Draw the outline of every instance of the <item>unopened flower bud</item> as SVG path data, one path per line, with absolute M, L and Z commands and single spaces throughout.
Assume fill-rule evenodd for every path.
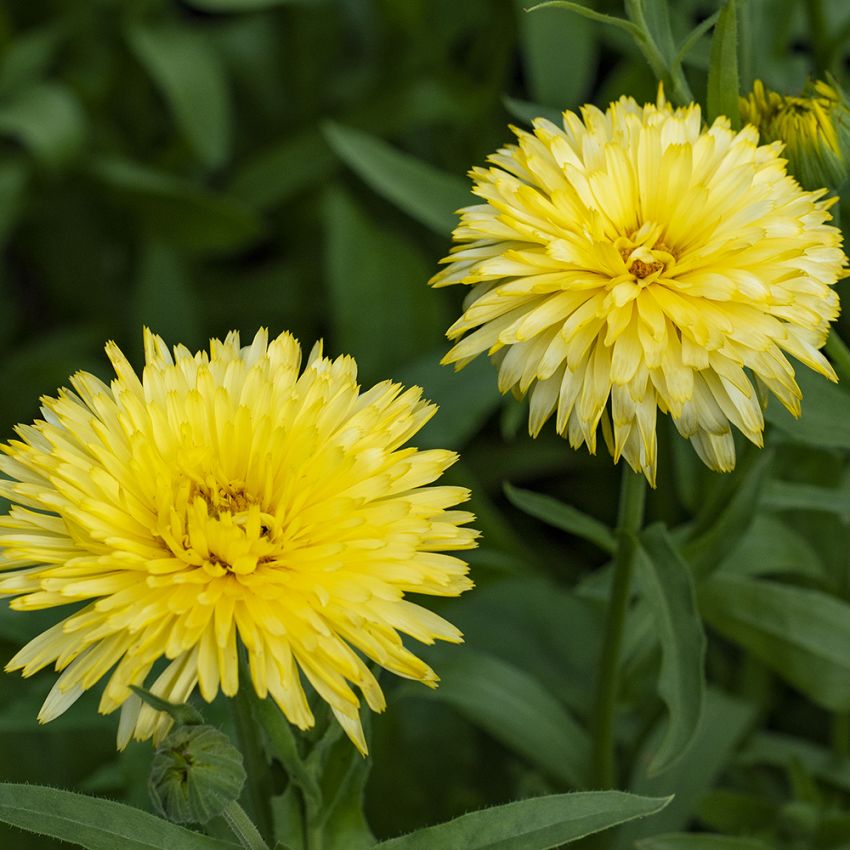
M 831 77 L 828 81 L 817 80 L 807 84 L 802 94 L 798 96 L 784 95 L 766 88 L 760 80 L 755 81 L 752 93 L 740 99 L 741 117 L 758 128 L 762 142 L 767 143 L 778 140 L 785 144 L 784 155 L 788 162 L 788 170 L 807 189 L 813 190 L 824 187 L 836 189 L 846 180 L 850 171 L 850 110 L 847 99 L 839 85 Z
M 178 726 L 166 737 L 154 755 L 149 780 L 149 793 L 156 809 L 164 818 L 179 823 L 205 823 L 220 814 L 228 804 L 238 799 L 246 779 L 246 775 L 241 754 L 221 731 L 206 725 Z

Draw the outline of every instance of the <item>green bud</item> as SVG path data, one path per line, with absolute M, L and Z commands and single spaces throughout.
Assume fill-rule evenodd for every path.
M 154 755 L 149 780 L 149 791 L 155 809 L 168 820 L 179 823 L 204 823 L 221 814 L 227 805 L 238 799 L 246 779 L 242 756 L 221 731 L 206 725 L 179 726 L 166 737 Z

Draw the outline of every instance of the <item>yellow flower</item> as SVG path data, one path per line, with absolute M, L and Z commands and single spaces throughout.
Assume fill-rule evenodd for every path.
M 171 720 L 141 703 L 128 686 L 143 684 L 160 658 L 150 691 L 171 701 L 185 702 L 197 685 L 204 700 L 237 693 L 238 642 L 245 646 L 254 688 L 260 697 L 271 696 L 291 722 L 304 730 L 315 722 L 301 682 L 302 673 L 362 752 L 366 750 L 353 683 L 374 711 L 385 708 L 383 693 L 364 659 L 434 687 L 437 675 L 403 645 L 399 632 L 426 643 L 461 640 L 461 633 L 443 618 L 403 598 L 407 592 L 454 597 L 471 587 L 465 562 L 440 551 L 474 548 L 476 532 L 463 526 L 473 515 L 451 507 L 469 498 L 465 488 L 431 485 L 457 457 L 450 451 L 401 448 L 436 411 L 416 389 L 385 381 L 361 394 L 353 358 L 326 359 L 317 345 L 300 376 L 301 346 L 287 333 L 270 342 L 262 330 L 248 347 L 240 347 L 238 333 L 211 342 L 209 354 L 176 347 L 172 356 L 160 337 L 145 333 L 146 364 L 141 381 L 113 342 L 106 349 L 117 376 L 109 387 L 87 372 L 71 377 L 72 389 L 43 400 L 43 420 L 17 428 L 18 439 L 2 446 L 0 494 L 16 503 L 0 522 L 0 592 L 16 595 L 10 606 L 21 611 L 84 603 L 74 613 L 30 642 L 7 665 L 27 676 L 53 662 L 61 672 L 38 717 L 44 723 L 59 715 L 112 669 L 99 708 L 105 714 L 122 707 L 117 740 L 163 738 Z
M 787 96 L 765 88 L 762 82 L 757 79 L 750 94 L 740 99 L 741 117 L 756 126 L 763 142 L 780 141 L 785 145 L 783 155 L 787 158 L 789 171 L 798 178 L 804 187 L 814 189 L 824 186 L 839 187 L 848 177 L 847 151 L 850 147 L 850 111 L 840 86 L 819 80 L 808 84 L 802 96 Z
M 563 129 L 541 118 L 534 121 L 534 134 L 514 128 L 519 144 L 506 146 L 490 157 L 491 168 L 473 168 L 474 191 L 485 203 L 464 208 L 447 267 L 429 281 L 433 286 L 470 285 L 463 314 L 447 333 L 456 343 L 443 361 L 461 367 L 486 350 L 498 365 L 500 391 L 530 392 L 529 430 L 534 436 L 557 408 L 557 431 L 594 452 L 599 424 L 616 462 L 621 455 L 654 484 L 656 469 L 656 412 L 668 413 L 708 467 L 730 471 L 736 461 L 731 425 L 761 446 L 764 422 L 759 393 L 766 386 L 796 416 L 801 395 L 786 353 L 834 380 L 834 371 L 819 351 L 839 310 L 833 283 L 845 273 L 840 231 L 831 225 L 824 191 L 805 193 L 786 172 L 778 144 L 760 146 L 754 127 L 735 134 L 724 117 L 704 129 L 698 105 L 673 110 L 660 93 L 657 105 L 640 106 L 631 98 L 622 98 L 603 112 L 592 106 L 563 114 Z

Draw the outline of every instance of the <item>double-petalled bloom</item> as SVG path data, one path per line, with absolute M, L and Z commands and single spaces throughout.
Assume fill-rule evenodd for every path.
M 788 355 L 834 380 L 833 369 L 819 351 L 839 310 L 833 284 L 845 273 L 840 231 L 831 225 L 825 190 L 806 192 L 786 172 L 779 142 L 761 146 L 754 126 L 734 133 L 725 117 L 704 128 L 697 104 L 674 110 L 659 93 L 658 103 L 642 106 L 626 96 L 603 112 L 592 106 L 564 113 L 562 126 L 537 118 L 531 132 L 515 129 L 518 140 L 489 157 L 490 167 L 473 169 L 474 190 L 483 202 L 463 209 L 446 267 L 430 281 L 435 286 L 462 284 L 470 287 L 463 314 L 447 333 L 456 343 L 443 361 L 461 367 L 484 351 L 498 364 L 500 390 L 531 394 L 529 429 L 534 436 L 554 412 L 558 430 L 575 447 L 585 444 L 595 452 L 599 427 L 616 461 L 622 456 L 653 483 L 656 475 L 656 411 L 667 413 L 706 464 L 714 470 L 731 470 L 736 462 L 732 426 L 760 446 L 763 432 L 762 389 L 769 389 L 790 412 L 799 416 L 801 395 Z
M 109 674 L 100 705 L 102 713 L 121 708 L 118 742 L 164 736 L 171 719 L 141 702 L 128 688 L 138 684 L 173 702 L 184 702 L 197 687 L 206 701 L 238 691 L 239 644 L 244 645 L 254 689 L 262 698 L 270 694 L 291 722 L 304 729 L 315 722 L 301 677 L 324 699 L 360 751 L 366 750 L 354 684 L 374 711 L 384 709 L 384 696 L 367 662 L 433 686 L 438 676 L 402 644 L 401 632 L 423 642 L 461 640 L 459 631 L 439 616 L 404 598 L 407 593 L 453 597 L 471 587 L 466 562 L 443 552 L 473 548 L 477 532 L 465 527 L 473 515 L 453 507 L 469 498 L 463 487 L 431 486 L 457 457 L 451 452 L 403 446 L 435 412 L 419 391 L 385 381 L 361 393 L 353 358 L 326 359 L 316 347 L 302 372 L 300 344 L 287 333 L 269 343 L 263 330 L 244 348 L 235 332 L 196 355 L 179 346 L 171 353 L 159 337 L 145 333 L 146 366 L 140 379 L 114 343 L 106 348 L 117 377 L 108 386 L 87 372 L 72 376 L 72 389 L 43 400 L 43 419 L 17 429 L 18 438 L 2 446 L 0 493 L 15 504 L 0 521 L 0 592 L 16 596 L 10 606 L 21 611 L 76 604 L 76 611 L 26 645 L 8 665 L 29 675 L 52 663 L 61 672 L 38 717 L 44 723 L 64 712 L 84 691 Z
M 850 109 L 844 93 L 835 81 L 810 81 L 801 95 L 786 95 L 766 88 L 760 80 L 755 81 L 752 92 L 739 100 L 742 119 L 757 126 L 762 142 L 779 141 L 784 144 L 783 156 L 788 160 L 788 169 L 806 188 L 816 189 L 822 186 L 837 188 L 843 184 L 850 173 Z

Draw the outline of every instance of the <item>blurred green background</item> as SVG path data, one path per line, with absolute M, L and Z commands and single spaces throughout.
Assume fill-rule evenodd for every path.
M 509 138 L 507 123 L 628 94 L 653 100 L 657 83 L 624 33 L 554 9 L 528 15 L 512 0 L 90 0 L 0 6 L 0 387 L 0 435 L 37 415 L 37 400 L 81 368 L 108 377 L 102 343 L 113 338 L 140 364 L 142 325 L 195 348 L 235 327 L 250 338 L 259 326 L 293 331 L 307 349 L 321 336 L 328 354 L 353 353 L 365 384 L 387 377 L 420 384 L 443 408 L 418 441 L 463 452 L 450 478 L 473 488 L 484 544 L 471 558 L 479 589 L 442 607 L 468 634 L 467 648 L 433 651 L 446 685 L 435 695 L 403 685 L 391 688 L 389 712 L 376 720 L 366 806 L 376 835 L 390 835 L 495 802 L 579 786 L 605 590 L 604 556 L 588 544 L 517 511 L 503 494 L 504 481 L 554 495 L 607 523 L 614 520 L 618 473 L 607 458 L 575 453 L 547 427 L 536 442 L 526 436 L 523 404 L 497 396 L 494 371 L 482 359 L 458 374 L 437 365 L 463 293 L 425 286 L 448 247 L 455 209 L 469 202 L 467 170 Z M 665 720 L 655 689 L 659 660 L 652 619 L 638 617 L 627 641 L 622 748 L 634 763 L 633 789 L 680 795 L 650 832 L 694 827 L 757 834 L 781 847 L 850 847 L 847 684 L 833 700 L 830 677 L 850 676 L 845 632 L 833 631 L 827 660 L 795 656 L 791 675 L 764 630 L 727 624 L 714 590 L 703 614 L 717 630 L 708 658 L 710 687 L 701 736 L 679 768 L 656 780 L 642 777 L 641 749 Z M 845 476 L 847 434 L 800 432 L 776 413 L 775 455 L 746 456 L 738 474 L 724 478 L 703 471 L 688 449 L 662 435 L 659 489 L 650 497 L 650 515 L 691 530 L 719 527 L 720 539 L 697 544 L 696 555 L 744 583 L 773 572 L 842 606 L 850 585 Z M 99 719 L 89 698 L 42 731 L 33 719 L 53 677 L 44 673 L 26 684 L 13 675 L 0 678 L 0 779 L 70 786 L 146 805 L 147 744 L 114 757 L 115 718 Z M 844 70 L 848 12 L 844 0 L 816 4 L 794 0 L 739 1 L 743 89 L 758 75 L 779 89 L 796 91 L 817 67 Z M 56 616 L 1 612 L 2 658 Z M 675 43 L 720 5 L 712 0 L 670 3 Z M 706 36 L 686 56 L 686 69 L 698 98 L 704 91 L 710 41 Z M 56 845 L 0 829 L 0 845 L 25 849 Z M 597 0 L 596 9 L 621 14 L 619 2 Z M 830 394 L 823 410 L 850 402 Z M 621 839 L 628 848 L 642 825 Z M 209 715 L 227 723 L 222 706 Z

